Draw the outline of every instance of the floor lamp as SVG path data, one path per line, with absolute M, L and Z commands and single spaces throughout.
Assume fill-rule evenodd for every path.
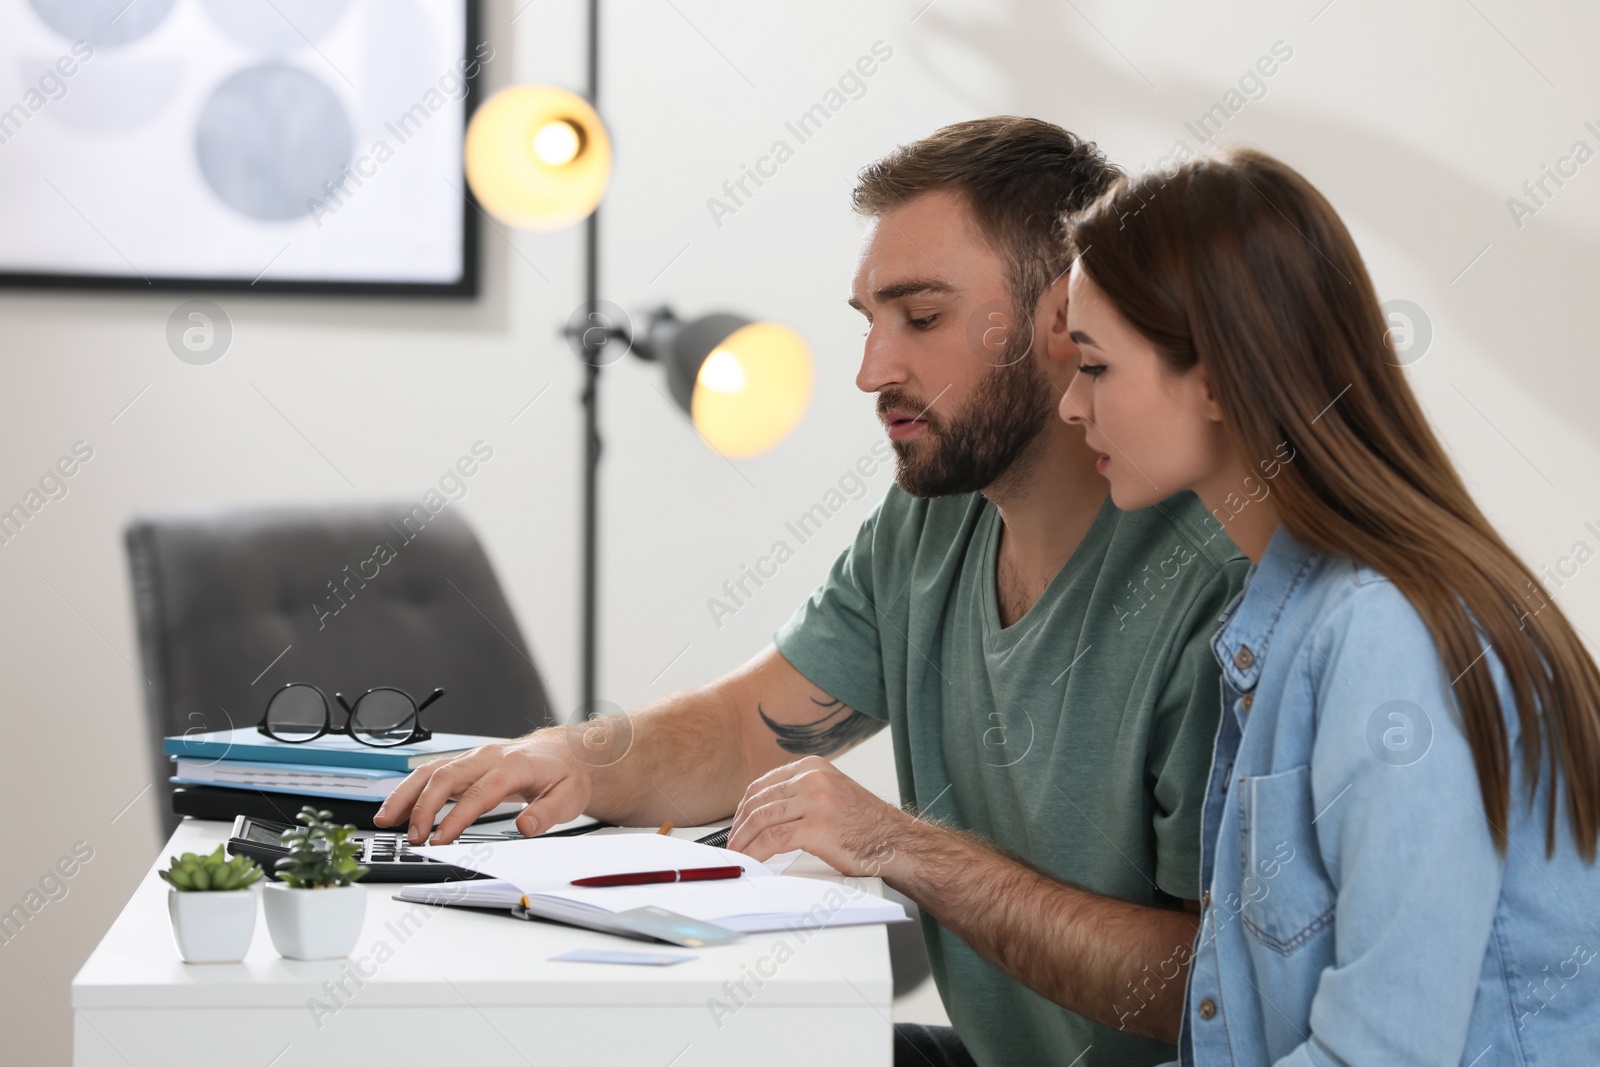
M 599 384 L 601 368 L 628 353 L 664 366 L 669 394 L 710 447 L 731 458 L 754 456 L 773 447 L 793 430 L 809 404 L 814 372 L 809 349 L 796 331 L 775 322 L 756 322 L 730 313 L 713 313 L 685 322 L 668 307 L 649 312 L 643 330 L 633 330 L 624 312 L 599 297 L 599 209 L 611 172 L 611 140 L 596 110 L 599 85 L 599 0 L 588 1 L 587 98 L 550 85 L 517 85 L 498 92 L 478 107 L 468 126 L 463 150 L 467 181 L 481 209 L 514 228 L 549 231 L 584 221 L 584 301 L 563 332 L 585 366 L 583 391 L 583 557 L 581 639 L 581 715 L 589 719 L 596 711 L 598 478 L 602 444 L 599 428 Z

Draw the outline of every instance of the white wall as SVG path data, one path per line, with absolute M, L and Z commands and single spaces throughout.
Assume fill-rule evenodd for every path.
M 794 324 L 817 354 L 817 399 L 795 436 L 773 455 L 733 465 L 706 449 L 662 398 L 658 372 L 634 361 L 606 373 L 602 696 L 625 706 L 710 678 L 751 656 L 819 579 L 888 481 L 848 506 L 736 615 L 715 628 L 705 603 L 877 439 L 870 400 L 853 389 L 861 323 L 844 304 L 859 228 L 846 207 L 854 171 L 892 147 L 951 121 L 998 112 L 1036 114 L 1095 138 L 1124 165 L 1154 164 L 1215 103 L 1280 39 L 1293 51 L 1225 131 L 1288 158 L 1328 194 L 1355 232 L 1382 294 L 1425 308 L 1435 337 L 1411 379 L 1485 509 L 1533 564 L 1555 564 L 1579 539 L 1600 550 L 1600 498 L 1592 473 L 1600 456 L 1590 312 L 1600 238 L 1600 162 L 1589 162 L 1518 229 L 1505 201 L 1581 138 L 1600 151 L 1600 77 L 1588 53 L 1600 30 L 1600 12 L 1574 0 L 1521 10 L 1506 0 L 1451 3 L 1350 0 L 1213 4 L 946 0 L 770 6 L 680 0 L 608 5 L 602 106 L 616 142 L 616 170 L 603 218 L 605 295 L 633 310 L 670 300 L 685 315 L 723 307 Z M 274 501 L 417 495 L 480 436 L 496 448 L 461 507 L 481 533 L 562 711 L 576 704 L 578 365 L 554 332 L 580 298 L 578 231 L 546 236 L 484 234 L 487 292 L 476 304 L 217 297 L 234 323 L 233 349 L 210 367 L 181 364 L 164 345 L 165 322 L 179 295 L 0 294 L 0 503 L 15 500 L 77 439 L 92 443 L 95 457 L 0 555 L 3 806 L 15 819 L 0 877 L 0 911 L 18 902 L 76 841 L 89 841 L 95 856 L 0 954 L 0 1027 L 37 1065 L 68 1062 L 69 981 L 158 851 L 120 529 L 133 510 L 192 501 Z M 580 85 L 579 5 L 518 1 L 488 0 L 492 85 L 537 80 Z M 715 226 L 705 201 L 761 154 L 878 39 L 894 56 L 744 207 Z M 1581 566 L 1557 596 L 1588 634 L 1600 634 L 1600 567 Z M 877 789 L 894 789 L 883 736 L 849 764 Z M 508 420 L 547 384 L 550 389 L 513 425 Z

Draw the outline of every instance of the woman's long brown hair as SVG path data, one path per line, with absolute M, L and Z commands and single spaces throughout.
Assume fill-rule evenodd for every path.
M 1294 169 L 1256 150 L 1238 150 L 1186 162 L 1172 171 L 1125 178 L 1066 224 L 1071 253 L 1126 320 L 1153 343 L 1174 372 L 1204 365 L 1239 457 L 1271 457 L 1280 442 L 1289 441 L 1297 458 L 1281 467 L 1273 488 L 1281 523 L 1307 548 L 1351 557 L 1386 576 L 1413 604 L 1430 631 L 1450 676 L 1475 764 L 1485 811 L 1496 845 L 1504 855 L 1511 797 L 1508 733 L 1486 655 L 1486 640 L 1506 670 L 1524 740 L 1524 771 L 1532 796 L 1544 751 L 1559 774 L 1548 795 L 1546 851 L 1556 848 L 1558 794 L 1582 857 L 1593 863 L 1600 829 L 1600 673 L 1570 623 L 1479 510 L 1425 419 L 1402 371 L 1376 295 L 1355 243 L 1329 203 Z

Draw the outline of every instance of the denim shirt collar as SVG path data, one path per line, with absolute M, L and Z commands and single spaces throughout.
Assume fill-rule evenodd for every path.
M 1256 684 L 1277 623 L 1294 592 L 1320 555 L 1297 542 L 1280 522 L 1261 558 L 1249 570 L 1242 588 L 1219 617 L 1222 625 L 1212 639 L 1213 653 L 1224 675 L 1232 686 L 1240 692 L 1250 691 Z

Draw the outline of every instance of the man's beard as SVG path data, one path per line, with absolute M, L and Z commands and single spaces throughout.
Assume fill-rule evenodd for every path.
M 966 407 L 947 422 L 927 409 L 932 406 L 898 389 L 886 389 L 878 394 L 879 413 L 895 408 L 920 411 L 927 430 L 917 438 L 892 443 L 897 457 L 896 482 L 904 492 L 922 498 L 975 492 L 991 487 L 1003 477 L 1020 475 L 1030 459 L 1025 454 L 1054 416 L 1051 383 L 1035 364 L 1031 351 L 1031 328 L 1012 336 L 1020 345 L 1008 342 L 997 365 L 980 383 Z

